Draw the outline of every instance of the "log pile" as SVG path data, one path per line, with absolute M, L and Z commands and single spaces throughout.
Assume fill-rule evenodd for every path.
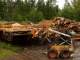
M 71 36 L 76 34 L 80 34 L 80 22 L 78 22 L 71 20 L 61 17 L 57 17 L 57 18 L 50 20 L 46 20 L 42 21 L 37 24 L 31 23 L 30 24 L 26 23 L 25 24 L 19 23 L 8 23 L 10 24 L 6 23 L 2 24 L 0 22 L 0 39 L 11 41 L 13 40 L 13 36 L 22 36 L 20 35 L 26 36 L 25 39 L 30 40 L 39 40 L 43 42 L 41 42 L 42 44 L 45 40 L 46 43 L 47 39 L 50 43 L 50 40 L 53 40 L 61 36 L 60 34 L 64 34 L 62 35 L 67 34 Z M 51 29 L 54 30 L 58 32 L 60 33 L 56 33 L 49 30 Z M 29 37 L 30 35 L 30 39 Z

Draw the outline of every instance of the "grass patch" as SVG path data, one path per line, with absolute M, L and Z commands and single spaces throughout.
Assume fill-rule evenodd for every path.
M 0 48 L 6 49 L 16 52 L 23 50 L 23 47 L 13 45 L 8 43 L 2 42 L 0 42 Z
M 0 58 L 4 58 L 12 55 L 16 53 L 15 52 L 5 49 L 0 49 Z
M 0 58 L 4 58 L 8 56 L 13 55 L 17 53 L 22 51 L 24 49 L 21 47 L 12 45 L 8 43 L 2 42 L 0 42 Z

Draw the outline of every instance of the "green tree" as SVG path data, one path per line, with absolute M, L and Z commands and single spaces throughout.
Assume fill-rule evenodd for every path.
M 65 0 L 66 2 L 63 9 L 62 8 L 61 16 L 72 19 L 79 20 L 80 20 L 80 16 L 79 18 L 80 14 L 79 11 L 80 13 L 80 0 L 71 0 L 71 3 L 70 3 L 66 0 Z
M 48 19 L 52 18 L 56 16 L 58 12 L 58 6 L 56 4 L 56 0 L 47 0 L 44 13 L 45 18 Z
M 58 6 L 56 4 L 56 0 L 47 0 L 46 2 L 43 0 L 37 0 L 39 1 L 33 0 L 24 0 L 26 1 L 18 0 L 14 0 L 16 1 L 10 0 L 0 0 L 0 18 L 8 21 L 14 21 L 12 20 L 17 21 L 24 21 L 28 20 L 32 21 L 36 22 L 34 21 L 39 21 L 43 19 L 50 19 L 56 16 L 57 16 L 58 10 Z
M 43 19 L 43 15 L 42 12 L 38 11 L 35 9 L 31 10 L 31 11 L 28 16 L 28 20 L 29 20 L 33 22 L 37 22 Z
M 74 17 L 73 13 L 74 15 L 73 9 L 69 2 L 67 1 L 69 0 L 65 0 L 66 3 L 65 3 L 64 7 L 61 12 L 61 16 L 72 19 L 74 18 Z

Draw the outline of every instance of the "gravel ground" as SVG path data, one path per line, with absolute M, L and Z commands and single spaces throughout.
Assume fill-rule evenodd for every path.
M 49 60 L 46 55 L 46 54 L 43 53 L 47 51 L 46 47 L 40 46 L 31 46 L 29 47 L 25 47 L 23 52 L 20 52 L 13 56 L 8 57 L 3 59 L 0 59 L 1 60 Z M 62 59 L 65 60 L 80 60 L 80 42 L 76 42 L 75 46 L 76 45 L 77 46 L 75 51 L 73 55 L 73 58 L 67 59 Z M 55 60 L 63 60 L 61 59 L 52 59 Z

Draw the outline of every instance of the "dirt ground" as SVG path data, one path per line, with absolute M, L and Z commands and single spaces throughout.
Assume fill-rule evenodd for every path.
M 0 59 L 1 60 L 51 60 L 49 59 L 48 59 L 46 54 L 43 53 L 47 51 L 46 46 L 31 46 L 29 47 L 25 47 L 23 52 L 20 52 L 13 56 L 10 56 L 6 58 L 2 59 Z M 66 59 L 52 59 L 55 60 L 80 60 L 80 42 L 76 42 L 75 46 L 76 44 L 76 48 L 72 58 Z

